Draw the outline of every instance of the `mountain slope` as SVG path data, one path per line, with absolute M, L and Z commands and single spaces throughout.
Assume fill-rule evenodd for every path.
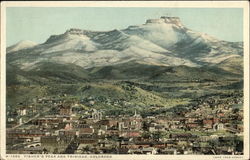
M 175 17 L 174 18 L 170 17 L 162 17 L 159 19 L 152 19 L 147 21 L 146 24 L 138 26 L 131 26 L 124 30 L 123 31 L 128 34 L 132 35 L 136 35 L 144 39 L 146 39 L 164 48 L 169 50 L 173 54 L 178 57 L 180 57 L 191 60 L 192 62 L 200 64 L 204 63 L 209 64 L 215 64 L 219 63 L 228 58 L 242 56 L 243 52 L 243 48 L 242 43 L 238 42 L 228 42 L 217 39 L 204 33 L 195 32 L 189 29 L 182 25 L 179 18 Z
M 77 81 L 85 81 L 92 77 L 101 78 L 114 78 L 123 79 L 127 76 L 131 78 L 143 78 L 152 76 L 152 72 L 156 68 L 173 67 L 188 72 L 195 72 L 190 75 L 199 74 L 206 71 L 211 72 L 210 67 L 217 68 L 211 76 L 218 76 L 215 71 L 219 73 L 223 70 L 225 72 L 231 72 L 233 77 L 236 74 L 238 69 L 242 75 L 243 46 L 241 42 L 228 42 L 217 39 L 206 34 L 193 31 L 187 28 L 183 25 L 178 17 L 161 17 L 161 18 L 147 20 L 145 24 L 136 26 L 131 26 L 122 30 L 100 31 L 93 31 L 77 29 L 71 29 L 60 35 L 52 35 L 45 43 L 37 45 L 30 43 L 20 43 L 11 48 L 7 48 L 7 64 L 22 71 L 21 73 L 28 73 L 34 76 L 43 77 L 43 81 L 58 81 L 62 82 Z M 156 77 L 166 78 L 165 73 L 157 73 Z M 145 74 L 138 73 L 134 74 L 132 73 L 137 70 L 141 72 L 145 72 Z M 176 77 L 182 78 L 179 72 Z M 184 71 L 182 76 L 185 77 Z M 187 66 L 185 67 L 179 67 L 177 66 Z M 205 77 L 205 74 L 200 74 Z M 201 70 L 196 68 L 202 68 Z
M 12 52 L 19 51 L 19 50 L 31 48 L 37 45 L 37 43 L 27 40 L 25 40 L 18 42 L 18 43 L 7 48 L 7 52 Z

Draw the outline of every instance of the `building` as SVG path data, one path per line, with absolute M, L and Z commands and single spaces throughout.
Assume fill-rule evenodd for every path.
M 27 109 L 23 107 L 21 107 L 18 111 L 18 112 L 20 116 L 24 116 L 27 115 Z
M 102 120 L 102 112 L 98 111 L 94 109 L 92 113 L 92 119 L 94 119 L 96 121 Z
M 220 123 L 216 123 L 213 125 L 213 129 L 216 131 L 219 130 L 223 130 L 224 128 L 224 124 Z

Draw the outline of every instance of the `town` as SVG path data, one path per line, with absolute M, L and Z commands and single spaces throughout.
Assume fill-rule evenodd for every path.
M 242 158 L 248 155 L 245 140 L 249 138 L 245 135 L 248 130 L 246 122 L 248 118 L 247 88 L 248 70 L 245 35 L 243 36 L 247 9 L 244 4 L 229 8 L 217 7 L 215 3 L 211 3 L 213 7 L 207 7 L 201 4 L 193 7 L 175 3 L 174 8 L 170 5 L 161 3 L 152 8 L 150 3 L 147 7 L 130 5 L 125 2 L 127 7 L 110 7 L 103 5 L 96 7 L 81 5 L 63 8 L 57 7 L 14 7 L 4 6 L 3 12 L 7 19 L 5 29 L 7 34 L 3 34 L 5 42 L 3 51 L 2 84 L 2 119 L 5 124 L 1 126 L 4 140 L 1 154 L 9 156 L 10 159 L 20 155 L 21 159 L 32 158 L 76 158 L 103 159 L 102 155 L 108 159 L 114 159 L 115 157 L 137 155 L 141 158 L 153 155 L 159 159 L 168 155 L 189 155 L 190 158 L 207 155 L 213 159 L 220 158 L 229 159 Z
M 215 155 L 220 154 L 239 155 L 243 155 L 243 106 L 242 93 L 224 98 L 214 96 L 197 99 L 195 102 L 185 106 L 175 107 L 174 109 L 157 114 L 148 115 L 142 114 L 135 108 L 133 113 L 113 114 L 115 113 L 107 110 L 98 109 L 94 107 L 96 103 L 101 98 L 91 97 L 87 97 L 79 101 L 65 101 L 63 97 L 59 98 L 46 98 L 46 97 L 34 99 L 32 105 L 21 104 L 14 110 L 7 110 L 7 129 L 6 136 L 8 154 L 103 154 L 168 154 L 172 155 L 189 154 L 200 154 Z M 148 106 L 156 110 L 160 107 L 157 106 Z M 38 105 L 48 107 L 37 107 Z M 108 101 L 107 103 L 117 103 Z

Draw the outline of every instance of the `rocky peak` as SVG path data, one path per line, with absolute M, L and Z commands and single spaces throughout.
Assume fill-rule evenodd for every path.
M 48 38 L 44 44 L 52 43 L 59 40 L 66 38 L 71 37 L 71 35 L 80 35 L 78 36 L 84 35 L 86 31 L 81 29 L 73 28 L 67 30 L 66 31 L 64 34 L 56 35 L 52 35 Z
M 159 23 L 157 24 L 161 23 L 174 24 L 179 27 L 183 27 L 182 23 L 181 22 L 179 17 L 171 17 L 167 16 L 163 16 L 158 19 L 148 19 L 146 22 L 146 24 L 155 23 Z
M 78 35 L 83 34 L 86 32 L 84 30 L 75 28 L 72 28 L 68 30 L 64 33 L 67 34 L 75 34 Z
M 162 19 L 148 19 L 146 22 L 146 24 L 153 23 L 164 23 L 164 20 Z

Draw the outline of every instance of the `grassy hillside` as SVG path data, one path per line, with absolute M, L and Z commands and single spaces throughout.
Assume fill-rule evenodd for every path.
M 243 74 L 243 58 L 241 57 L 233 57 L 228 59 L 227 59 L 216 65 L 217 67 L 229 72 L 241 75 Z
M 131 80 L 131 79 L 139 81 L 193 81 L 219 81 L 229 79 L 242 79 L 242 74 L 238 73 L 238 74 L 229 72 L 224 70 L 217 67 L 211 67 L 207 66 L 198 68 L 197 67 L 179 66 L 173 66 L 169 67 L 165 66 L 156 66 L 141 64 L 135 62 L 131 62 L 110 66 L 97 67 L 93 68 L 85 69 L 79 66 L 72 64 L 61 64 L 51 63 L 46 63 L 37 64 L 38 66 L 27 71 L 20 70 L 11 65 L 7 65 L 7 73 L 8 85 L 15 84 L 51 84 L 49 83 L 72 84 L 86 82 L 98 81 L 109 80 Z
M 153 66 L 129 62 L 131 63 L 121 64 L 113 66 L 98 67 L 86 69 L 80 67 L 72 64 L 67 65 L 48 63 L 41 64 L 37 67 L 27 71 L 20 70 L 11 65 L 7 65 L 7 105 L 15 107 L 21 104 L 25 105 L 32 104 L 34 99 L 40 98 L 51 99 L 58 99 L 64 101 L 69 101 L 77 103 L 81 102 L 84 106 L 105 110 L 107 114 L 133 113 L 134 109 L 147 115 L 160 113 L 169 108 L 177 106 L 188 106 L 193 100 L 203 96 L 224 95 L 233 93 L 242 90 L 243 84 L 242 75 L 236 74 L 214 67 L 209 67 L 195 68 L 184 66 L 167 67 L 163 66 Z M 50 107 L 47 105 L 42 105 L 39 107 Z M 95 103 L 90 104 L 91 100 Z

